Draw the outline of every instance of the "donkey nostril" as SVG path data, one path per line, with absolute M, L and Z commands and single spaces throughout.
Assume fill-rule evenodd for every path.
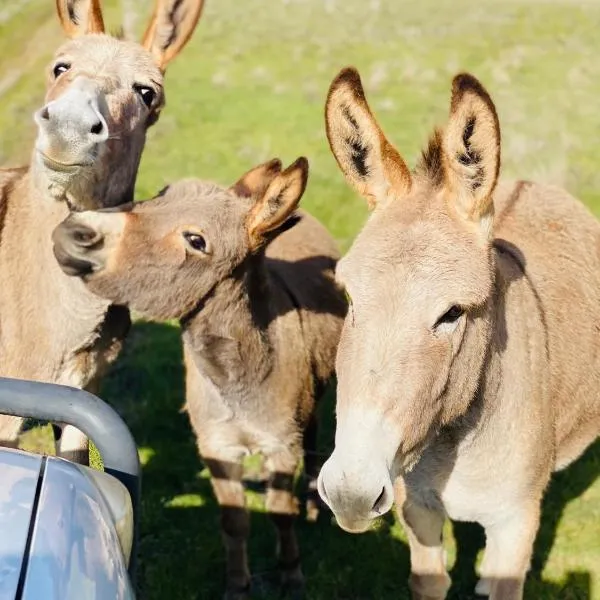
M 103 125 L 101 121 L 99 121 L 93 125 L 91 129 L 91 133 L 95 135 L 99 135 L 103 130 Z
M 386 502 L 386 488 L 384 485 L 373 506 L 372 510 L 378 514 L 382 514 L 384 506 Z
M 40 112 L 40 118 L 44 120 L 49 120 L 50 118 L 49 112 L 47 106 L 45 106 Z
M 93 246 L 94 245 L 101 241 L 102 237 L 100 234 L 91 229 L 79 227 L 71 231 L 71 238 L 77 245 L 85 247 Z

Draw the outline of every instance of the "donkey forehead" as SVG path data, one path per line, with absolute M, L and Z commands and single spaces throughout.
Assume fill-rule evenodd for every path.
M 247 199 L 237 197 L 232 191 L 213 183 L 194 179 L 185 179 L 169 185 L 161 194 L 153 199 L 137 205 L 136 212 L 150 216 L 154 216 L 170 226 L 189 224 L 204 228 L 218 228 L 221 232 L 239 227 L 244 223 L 250 205 Z
M 338 276 L 350 289 L 350 293 L 381 294 L 383 290 L 393 291 L 394 295 L 428 297 L 434 298 L 449 296 L 454 302 L 478 303 L 487 297 L 491 283 L 489 251 L 475 237 L 465 230 L 449 215 L 439 215 L 434 220 L 423 215 L 416 219 L 395 218 L 394 211 L 382 210 L 373 214 L 361 233 L 357 237 L 349 252 L 338 264 Z
M 132 79 L 142 77 L 157 84 L 162 84 L 163 76 L 150 53 L 136 42 L 121 40 L 106 34 L 90 34 L 69 41 L 62 45 L 55 54 L 55 60 L 62 59 L 73 61 L 73 69 L 81 68 L 93 74 L 101 75 L 110 75 L 114 77 Z

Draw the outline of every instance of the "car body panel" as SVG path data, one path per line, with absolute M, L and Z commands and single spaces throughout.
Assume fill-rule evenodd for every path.
M 16 597 L 23 561 L 25 555 L 32 513 L 33 513 L 39 476 L 43 461 L 42 457 L 15 450 L 3 450 L 0 454 L 0 529 L 1 533 L 0 538 L 0 600 L 12 600 Z
M 109 507 L 102 494 L 91 478 L 82 473 L 78 466 L 66 461 L 48 456 L 40 494 L 38 511 L 32 537 L 31 550 L 22 600 L 102 600 L 106 599 L 127 600 L 134 599 L 121 546 Z
M 127 562 L 133 539 L 132 503 L 126 488 L 112 476 L 54 457 L 44 457 L 12 449 L 0 449 L 0 600 L 134 600 L 134 594 L 127 569 Z

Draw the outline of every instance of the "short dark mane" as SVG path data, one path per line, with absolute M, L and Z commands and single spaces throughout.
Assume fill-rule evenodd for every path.
M 443 184 L 444 176 L 442 138 L 442 129 L 436 128 L 429 140 L 427 146 L 423 151 L 416 168 L 415 173 L 429 180 L 435 187 L 439 187 Z
M 111 36 L 119 40 L 124 40 L 125 38 L 125 34 L 123 26 L 121 26 L 116 29 L 112 30 L 110 33 Z

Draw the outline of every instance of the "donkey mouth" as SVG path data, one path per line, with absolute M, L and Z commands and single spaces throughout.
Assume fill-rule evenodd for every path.
M 370 529 L 373 524 L 373 520 L 369 519 L 359 519 L 353 520 L 347 519 L 337 515 L 335 515 L 336 521 L 339 527 L 343 530 L 348 533 L 357 534 L 363 533 Z
M 37 150 L 43 165 L 55 171 L 68 172 L 74 172 L 82 168 L 89 167 L 94 163 L 91 161 L 87 161 L 72 163 L 66 163 L 58 161 L 50 157 L 46 154 L 40 150 Z

